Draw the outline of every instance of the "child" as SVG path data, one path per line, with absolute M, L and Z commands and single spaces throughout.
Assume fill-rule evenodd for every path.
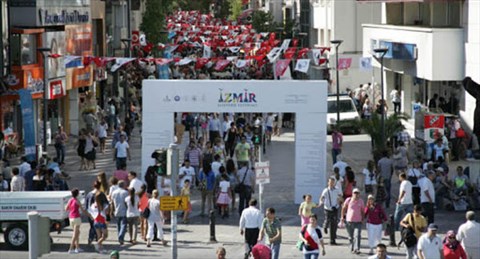
M 303 196 L 304 200 L 305 201 L 301 203 L 299 207 L 298 214 L 301 218 L 301 224 L 302 226 L 309 223 L 310 214 L 311 216 L 312 214 L 312 209 L 319 206 L 316 203 L 312 202 L 312 196 L 309 194 Z
M 188 223 L 188 219 L 189 215 L 190 214 L 192 209 L 190 199 L 190 181 L 191 180 L 187 179 L 184 181 L 184 185 L 181 191 L 180 195 L 183 196 L 188 196 L 188 206 L 186 210 L 184 210 L 183 215 L 183 223 L 186 224 Z
M 230 184 L 227 174 L 223 174 L 221 178 L 221 180 L 219 184 L 220 192 L 217 199 L 217 205 L 221 208 L 221 212 L 222 218 L 226 218 L 226 211 L 231 201 Z

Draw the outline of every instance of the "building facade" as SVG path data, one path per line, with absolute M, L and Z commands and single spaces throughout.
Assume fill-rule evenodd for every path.
M 468 0 L 432 1 L 403 2 L 384 0 L 382 6 L 382 22 L 374 24 L 363 24 L 363 52 L 366 56 L 375 48 L 388 46 L 389 50 L 384 59 L 385 73 L 385 92 L 388 93 L 396 87 L 402 92 L 402 112 L 413 115 L 413 106 L 419 104 L 426 106 L 435 93 L 447 102 L 447 108 L 443 112 L 459 114 L 471 130 L 473 126 L 473 113 L 475 102 L 462 88 L 461 81 L 465 76 L 469 76 L 478 82 L 480 75 L 479 63 L 480 57 L 479 38 L 480 2 Z M 377 62 L 373 62 L 376 67 L 381 65 Z M 367 0 L 359 0 L 359 2 L 371 2 Z

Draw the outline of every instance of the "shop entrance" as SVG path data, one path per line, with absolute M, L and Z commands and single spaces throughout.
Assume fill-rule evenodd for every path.
M 328 174 L 326 170 L 326 149 L 327 81 L 209 81 L 197 80 L 193 81 L 185 80 L 180 81 L 162 80 L 144 80 L 142 90 L 143 101 L 142 136 L 142 174 L 144 174 L 148 166 L 153 165 L 155 161 L 150 157 L 153 151 L 160 148 L 167 148 L 169 144 L 174 142 L 174 112 L 181 112 L 253 113 L 270 112 L 295 113 L 295 155 L 291 162 L 295 165 L 294 199 L 295 203 L 301 203 L 303 194 L 309 193 L 317 198 L 326 184 L 326 178 Z

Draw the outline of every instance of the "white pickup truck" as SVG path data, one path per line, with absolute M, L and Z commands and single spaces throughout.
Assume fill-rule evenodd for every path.
M 68 225 L 68 212 L 65 211 L 65 207 L 71 197 L 71 191 L 47 191 L 43 192 L 0 192 L 0 230 L 4 231 L 4 237 L 5 241 L 10 248 L 17 250 L 24 250 L 28 249 L 28 220 L 27 213 L 33 211 L 37 211 L 42 217 L 46 217 L 50 219 L 51 230 L 60 232 L 62 228 Z M 79 200 L 83 200 L 83 190 L 80 195 Z

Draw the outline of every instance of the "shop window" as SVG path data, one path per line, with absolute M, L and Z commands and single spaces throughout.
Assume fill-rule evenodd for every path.
M 10 39 L 11 43 L 11 50 L 12 64 L 17 66 L 28 65 L 37 63 L 37 57 L 36 53 L 37 45 L 36 34 L 12 34 Z

